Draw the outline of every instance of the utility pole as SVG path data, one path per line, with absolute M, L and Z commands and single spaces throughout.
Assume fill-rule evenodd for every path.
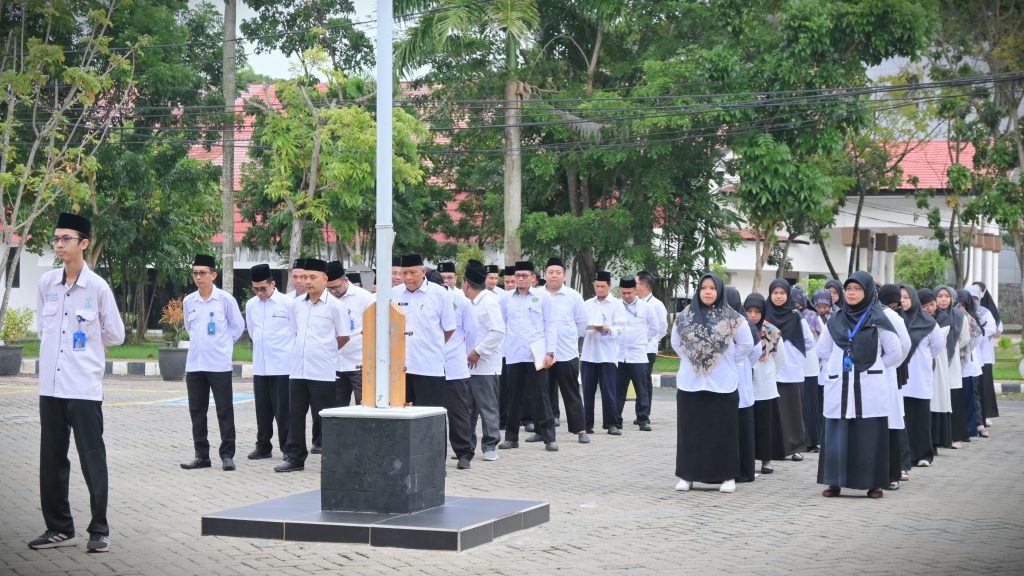
M 225 111 L 223 138 L 222 175 L 222 254 L 223 258 L 222 273 L 222 288 L 233 296 L 234 264 L 234 139 L 234 123 L 236 84 L 236 18 L 237 0 L 225 0 L 224 24 L 223 33 L 223 72 L 222 83 Z

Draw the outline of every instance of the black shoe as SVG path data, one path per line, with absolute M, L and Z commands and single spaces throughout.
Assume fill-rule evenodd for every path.
M 458 469 L 462 470 L 471 468 L 470 459 L 467 457 L 463 457 L 458 459 L 457 468 Z
M 535 426 L 533 422 L 531 422 L 526 424 L 525 429 L 526 432 L 531 432 L 531 433 L 535 431 Z
M 586 428 L 586 433 L 589 434 L 594 434 L 594 429 L 592 428 L 588 428 L 587 430 Z
M 287 461 L 274 467 L 274 472 L 289 472 L 300 471 L 304 470 L 304 464 Z
M 820 450 L 818 446 L 811 446 L 808 450 L 809 453 L 818 453 L 821 451 Z
M 313 446 L 310 451 L 311 454 L 322 454 L 322 447 L 320 446 Z
M 518 441 L 512 441 L 506 440 L 498 445 L 498 449 L 512 449 L 519 448 L 519 444 Z
M 108 552 L 110 549 L 110 544 L 108 536 L 97 534 L 91 534 L 87 543 L 87 552 L 92 553 L 99 553 Z
M 790 457 L 791 461 L 796 462 L 800 462 L 804 460 L 803 454 L 799 453 L 795 453 Z
M 634 424 L 632 425 L 639 425 L 640 423 L 638 419 L 634 419 L 632 423 Z
M 608 429 L 607 433 L 610 435 L 621 435 L 622 433 L 620 429 L 615 426 L 610 426 Z
M 247 459 L 251 460 L 255 460 L 266 459 L 271 458 L 273 452 L 269 451 L 265 451 L 257 449 L 248 454 Z
M 456 455 L 454 454 L 449 458 L 452 460 L 457 460 L 460 458 Z
M 74 545 L 75 533 L 64 533 L 56 531 L 47 530 L 38 537 L 28 543 L 29 548 L 34 549 L 46 549 Z
M 210 458 L 200 458 L 196 457 L 189 461 L 181 463 L 180 466 L 183 469 L 190 470 L 202 468 L 210 468 L 212 465 Z
M 236 468 L 235 464 L 232 458 L 222 458 L 222 469 L 225 471 L 234 471 Z
M 652 431 L 650 424 L 646 423 L 639 425 L 639 430 L 642 431 Z
M 768 475 L 773 473 L 774 469 L 770 467 L 762 466 L 760 470 L 760 473 L 764 475 Z
M 534 433 L 525 439 L 525 442 L 531 443 L 532 442 L 538 442 L 542 441 L 542 437 L 538 434 Z

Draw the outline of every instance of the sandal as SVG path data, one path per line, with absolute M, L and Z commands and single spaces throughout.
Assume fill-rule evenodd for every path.
M 906 472 L 901 472 L 900 479 L 900 481 L 909 481 L 909 474 Z
M 984 429 L 979 429 L 978 432 L 979 437 L 985 438 L 989 438 L 990 434 Z
M 879 488 L 867 491 L 867 495 L 869 498 L 876 499 L 883 498 L 884 494 L 883 490 Z
M 827 498 L 836 497 L 840 495 L 841 489 L 840 487 L 836 487 L 830 486 L 822 492 L 822 496 Z
M 774 471 L 774 469 L 770 467 L 762 466 L 760 470 L 761 474 L 768 475 L 768 474 L 772 474 Z
M 956 441 L 951 444 L 950 448 L 953 449 L 961 449 L 962 445 L 960 441 Z
M 900 486 L 900 482 L 891 482 L 889 486 L 889 490 L 899 490 Z

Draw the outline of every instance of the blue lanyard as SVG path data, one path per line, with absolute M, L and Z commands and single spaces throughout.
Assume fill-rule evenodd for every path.
M 852 341 L 861 328 L 864 321 L 871 311 L 870 308 L 864 312 L 858 321 L 855 327 L 852 331 L 847 330 L 849 340 L 852 346 Z

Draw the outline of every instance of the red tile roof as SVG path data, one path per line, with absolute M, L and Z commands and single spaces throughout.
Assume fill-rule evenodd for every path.
M 957 152 L 954 142 L 942 140 L 934 141 L 890 143 L 890 151 L 893 156 L 898 156 L 907 150 L 906 154 L 900 163 L 903 172 L 904 188 L 914 188 L 909 179 L 917 177 L 917 187 L 923 189 L 934 189 L 941 190 L 947 187 L 947 171 L 957 157 Z M 972 144 L 965 144 L 959 151 L 957 163 L 973 170 L 973 159 L 975 150 Z

